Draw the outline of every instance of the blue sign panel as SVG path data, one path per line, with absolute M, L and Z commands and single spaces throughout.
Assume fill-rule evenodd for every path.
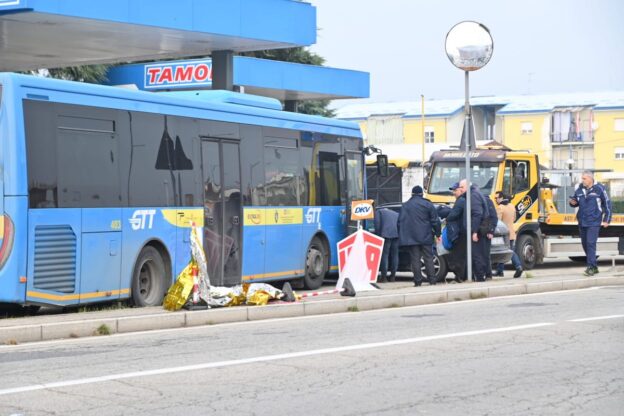
M 198 60 L 169 62 L 164 62 L 153 64 L 149 64 L 144 67 L 144 87 L 146 90 L 153 89 L 159 89 L 178 88 L 192 86 L 210 86 L 212 83 L 212 63 L 211 59 Z

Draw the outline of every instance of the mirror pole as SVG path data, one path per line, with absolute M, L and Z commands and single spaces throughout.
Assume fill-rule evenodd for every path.
M 471 116 L 469 98 L 469 71 L 465 71 L 465 113 L 464 132 L 465 142 L 464 146 L 465 156 L 465 169 L 467 189 L 466 192 L 466 208 L 465 213 L 466 221 L 467 257 L 466 261 L 467 265 L 466 270 L 466 279 L 472 279 L 472 243 L 471 216 L 471 205 L 470 156 L 471 146 L 473 139 L 470 135 L 470 130 Z

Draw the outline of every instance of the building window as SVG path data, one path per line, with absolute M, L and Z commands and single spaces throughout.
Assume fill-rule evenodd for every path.
M 524 135 L 532 134 L 533 132 L 533 123 L 531 122 L 522 122 L 521 125 L 521 134 Z
M 615 159 L 618 160 L 624 160 L 624 147 L 616 147 L 615 150 Z
M 619 118 L 614 120 L 614 130 L 618 132 L 624 132 L 624 118 Z
M 425 143 L 434 143 L 435 141 L 435 131 L 433 127 L 429 126 L 425 126 Z

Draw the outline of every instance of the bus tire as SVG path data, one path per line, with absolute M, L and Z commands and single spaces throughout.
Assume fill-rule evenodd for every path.
M 519 257 L 521 262 L 522 268 L 525 270 L 530 270 L 534 268 L 537 263 L 537 253 L 538 247 L 534 235 L 530 234 L 522 234 L 517 238 L 515 245 L 515 250 Z
M 165 264 L 161 255 L 156 248 L 149 246 L 145 246 L 138 257 L 134 267 L 131 290 L 132 292 L 132 301 L 133 305 L 141 307 L 146 306 L 158 306 L 162 304 L 166 288 L 165 286 L 166 270 Z
M 328 255 L 327 249 L 321 240 L 317 237 L 314 237 L 311 242 L 306 255 L 304 282 L 305 289 L 314 290 L 320 288 L 323 282 L 325 276 L 328 270 Z

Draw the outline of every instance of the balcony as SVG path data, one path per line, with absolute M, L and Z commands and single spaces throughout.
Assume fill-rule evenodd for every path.
M 550 132 L 550 141 L 552 145 L 586 145 L 590 146 L 594 144 L 594 132 L 591 130 L 582 130 L 578 132 L 574 131 L 568 133 L 556 132 Z

